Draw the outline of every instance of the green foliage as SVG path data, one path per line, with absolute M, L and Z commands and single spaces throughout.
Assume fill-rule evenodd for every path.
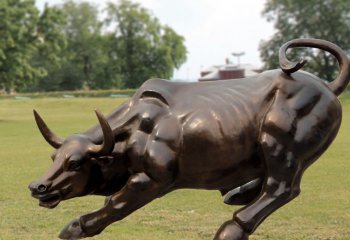
M 175 33 L 169 26 L 162 26 L 159 22 L 157 18 L 153 16 L 150 12 L 139 4 L 126 0 L 122 0 L 117 4 L 109 3 L 107 9 L 108 16 L 106 22 L 108 27 L 114 27 L 114 31 L 110 36 L 110 46 L 109 50 L 112 62 L 120 67 L 120 75 L 123 80 L 123 86 L 129 88 L 135 88 L 139 86 L 146 80 L 153 77 L 164 78 L 170 78 L 173 74 L 174 68 L 178 68 L 186 59 L 186 49 L 184 45 L 184 38 Z
M 26 91 L 35 89 L 40 86 L 43 80 L 47 79 L 47 75 L 56 69 L 61 68 L 62 60 L 59 55 L 60 51 L 66 47 L 66 40 L 61 27 L 66 23 L 61 11 L 51 8 L 46 5 L 44 10 L 40 15 L 32 0 L 5 0 L 0 3 L 0 34 L 2 38 L 0 45 L 0 88 L 7 92 L 14 91 Z
M 66 1 L 61 9 L 66 15 L 68 23 L 65 27 L 65 31 L 69 44 L 65 52 L 66 62 L 66 68 L 70 69 L 64 77 L 62 84 L 62 89 L 81 89 L 85 84 L 85 87 L 92 88 L 98 84 L 99 74 L 101 74 L 99 71 L 100 67 L 107 63 L 107 55 L 105 51 L 104 37 L 101 34 L 101 23 L 98 17 L 99 14 L 98 7 L 87 2 L 82 2 L 78 4 L 72 1 Z
M 61 52 L 60 56 L 62 63 L 59 68 L 54 68 L 39 84 L 37 90 L 44 89 L 54 91 L 62 89 L 66 90 L 87 89 L 134 88 L 139 86 L 146 80 L 152 77 L 171 78 L 174 68 L 179 68 L 186 58 L 186 49 L 183 43 L 184 39 L 169 27 L 163 27 L 156 18 L 138 4 L 127 1 L 122 1 L 118 4 L 109 3 L 106 11 L 107 15 L 104 21 L 99 14 L 98 7 L 87 2 L 76 3 L 70 0 L 59 6 L 55 7 L 65 14 L 66 23 L 62 28 L 68 44 Z
M 170 51 L 170 55 L 173 66 L 178 69 L 185 62 L 187 58 L 186 56 L 187 52 L 187 50 L 184 44 L 185 39 L 181 36 L 176 33 L 172 28 L 168 26 L 164 26 L 163 31 L 164 31 L 163 35 L 163 39 L 164 45 L 168 47 Z
M 39 19 L 37 26 L 37 30 L 38 42 L 36 46 L 37 50 L 36 54 L 33 56 L 32 61 L 35 66 L 39 67 L 43 67 L 47 72 L 46 76 L 40 78 L 37 84 L 26 89 L 28 91 L 34 91 L 40 89 L 56 89 L 58 84 L 58 80 L 53 76 L 57 69 L 61 69 L 64 64 L 64 60 L 61 53 L 67 46 L 67 40 L 65 35 L 63 31 L 63 27 L 66 23 L 66 19 L 62 11 L 56 8 L 50 8 L 46 3 L 44 10 Z
M 0 88 L 8 92 L 13 89 L 19 90 L 35 82 L 37 78 L 45 75 L 45 69 L 41 68 L 36 68 L 31 65 L 31 59 L 32 55 L 36 50 L 36 44 L 37 24 L 39 16 L 38 11 L 34 5 L 34 0 L 2 0 L 0 3 L 0 34 L 1 38 L 0 45 Z
M 265 64 L 266 69 L 278 68 L 278 51 L 280 46 L 284 43 L 295 38 L 318 38 L 327 40 L 338 45 L 348 52 L 350 49 L 350 7 L 349 0 L 282 0 L 278 1 L 272 0 L 268 0 L 262 15 L 269 21 L 275 23 L 276 33 L 267 41 L 261 43 L 260 48 L 261 57 Z M 310 61 L 305 67 L 305 69 L 328 81 L 333 80 L 337 74 L 338 70 L 338 65 L 330 55 L 322 51 L 307 49 L 293 50 L 290 55 L 290 59 L 297 59 L 303 57 Z
M 34 0 L 2 0 L 0 4 L 0 35 L 2 39 L 0 43 L 0 89 L 9 92 L 13 90 L 23 92 L 92 89 L 131 88 L 139 87 L 143 82 L 152 77 L 165 78 L 170 78 L 173 74 L 174 69 L 180 67 L 186 59 L 186 49 L 184 45 L 184 39 L 168 26 L 161 25 L 156 17 L 140 5 L 126 0 L 122 0 L 117 4 L 110 3 L 103 15 L 98 6 L 84 1 L 78 3 L 72 0 L 66 0 L 63 4 L 52 7 L 46 6 L 41 14 L 35 7 Z
M 132 96 L 136 90 L 134 89 L 108 89 L 104 90 L 86 90 L 64 91 L 60 91 L 40 92 L 18 93 L 12 94 L 10 95 L 6 94 L 0 95 L 0 99 L 15 99 L 19 100 L 24 99 L 49 98 L 91 98 L 123 98 Z
M 103 51 L 104 50 L 99 43 L 101 38 L 100 30 L 102 25 L 98 19 L 98 8 L 87 2 L 83 2 L 78 4 L 72 1 L 67 1 L 62 5 L 51 8 L 51 11 L 58 13 L 64 18 L 63 24 L 59 25 L 54 28 L 65 41 L 67 45 L 61 45 L 59 55 L 60 65 L 51 65 L 43 55 L 43 62 L 51 66 L 48 66 L 49 72 L 47 77 L 41 79 L 35 90 L 43 90 L 50 91 L 63 89 L 68 90 L 74 90 L 83 88 L 83 86 L 90 87 L 96 76 L 94 69 L 99 70 L 98 64 L 102 57 L 106 55 Z

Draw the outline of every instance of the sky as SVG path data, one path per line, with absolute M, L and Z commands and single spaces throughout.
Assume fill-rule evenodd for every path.
M 274 32 L 272 23 L 268 23 L 261 14 L 266 0 L 134 0 L 149 10 L 159 19 L 162 24 L 168 25 L 185 38 L 185 44 L 188 50 L 187 61 L 175 73 L 173 78 L 189 81 L 198 79 L 200 74 L 200 70 L 215 65 L 225 64 L 225 59 L 229 58 L 235 64 L 238 60 L 231 53 L 245 52 L 240 59 L 240 63 L 245 64 L 252 64 L 258 68 L 262 66 L 258 51 L 259 43 L 263 40 L 268 40 L 272 36 Z M 50 5 L 61 4 L 64 0 L 36 0 L 36 5 L 42 10 L 46 1 Z M 102 7 L 109 0 L 87 0 Z

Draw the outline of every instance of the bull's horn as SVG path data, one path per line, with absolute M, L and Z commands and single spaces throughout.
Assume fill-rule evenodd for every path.
M 40 131 L 43 136 L 48 143 L 53 147 L 57 149 L 58 148 L 61 146 L 64 140 L 59 137 L 52 132 L 47 126 L 43 120 L 40 116 L 36 111 L 37 110 L 33 110 L 34 114 L 35 120 Z
M 103 114 L 98 111 L 98 110 L 94 110 L 96 114 L 102 129 L 103 137 L 103 141 L 102 145 L 96 145 L 90 149 L 91 152 L 97 154 L 107 154 L 111 153 L 114 147 L 115 143 L 114 135 L 112 130 L 107 120 L 103 115 Z

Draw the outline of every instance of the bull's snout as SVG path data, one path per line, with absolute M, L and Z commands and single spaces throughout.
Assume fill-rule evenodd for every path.
M 35 181 L 31 183 L 30 183 L 28 187 L 32 193 L 33 194 L 43 194 L 47 192 L 48 192 L 49 189 L 51 185 L 51 183 L 47 182 L 41 182 Z
M 39 200 L 39 205 L 43 207 L 49 208 L 53 208 L 57 206 L 60 202 L 62 198 L 60 191 L 52 189 L 52 183 L 47 181 L 35 181 L 31 183 L 30 183 L 28 187 L 32 193 L 32 197 L 33 197 Z

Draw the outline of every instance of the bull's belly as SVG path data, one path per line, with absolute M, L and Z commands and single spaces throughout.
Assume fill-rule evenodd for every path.
M 213 110 L 209 108 L 207 109 L 200 109 L 187 115 L 187 118 L 182 123 L 182 146 L 178 161 L 178 166 L 177 185 L 181 187 L 211 189 L 221 189 L 229 187 L 251 179 L 255 179 L 262 171 L 262 162 L 257 153 L 258 151 L 259 119 L 254 112 L 244 111 L 238 112 L 234 110 L 230 111 L 221 108 Z
M 225 167 L 229 164 L 224 164 L 220 166 L 220 164 L 213 160 L 212 168 L 208 168 L 204 162 L 198 166 L 184 165 L 186 166 L 180 166 L 174 188 L 191 188 L 196 189 L 219 190 L 230 190 L 242 185 L 257 178 L 263 178 L 264 176 L 263 166 L 261 163 L 260 159 L 251 158 L 232 165 L 226 168 Z
M 232 189 L 254 179 L 263 175 L 263 162 L 258 156 L 257 151 L 258 151 L 256 142 L 251 141 L 250 143 L 244 144 L 243 142 L 234 144 L 234 139 L 224 141 L 224 139 L 218 139 L 215 141 L 210 141 L 213 139 L 201 139 L 193 140 L 187 139 L 187 142 L 185 139 L 182 153 L 179 160 L 178 169 L 175 186 L 177 188 L 192 188 L 218 190 Z M 187 148 L 186 144 L 189 144 Z

